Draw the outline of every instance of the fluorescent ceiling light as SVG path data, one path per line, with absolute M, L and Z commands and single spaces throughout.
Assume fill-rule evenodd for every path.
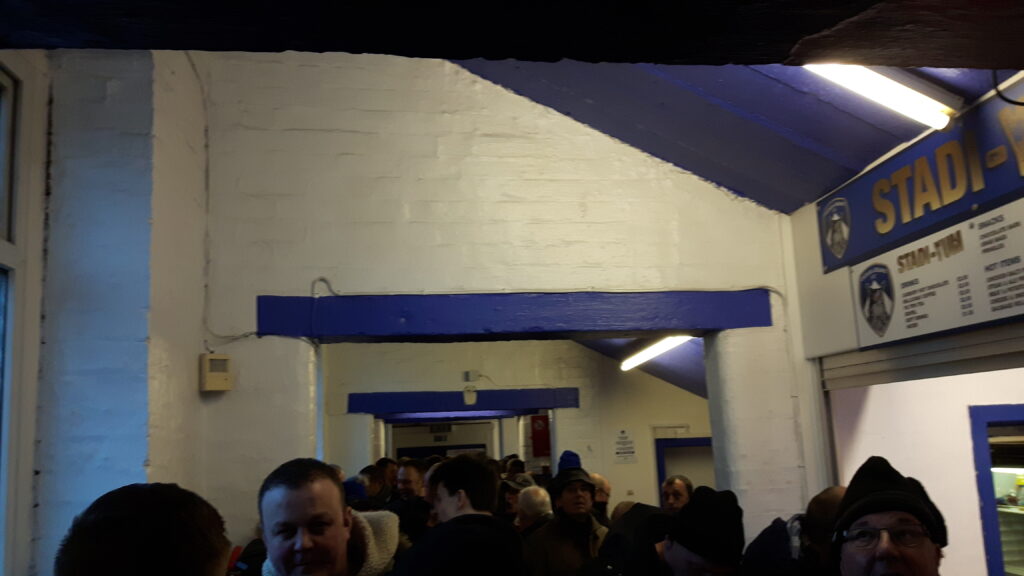
M 621 363 L 620 368 L 623 371 L 627 371 L 656 357 L 677 347 L 687 341 L 693 338 L 692 336 L 670 336 L 662 339 L 650 346 L 629 357 Z
M 994 472 L 1009 473 L 1013 474 L 1024 475 L 1024 468 L 1005 468 L 999 467 L 1001 468 L 992 468 L 991 471 Z
M 938 130 L 942 129 L 947 125 L 954 110 L 947 105 L 935 99 L 877 72 L 862 66 L 833 64 L 810 64 L 803 67 L 814 73 L 908 117 Z

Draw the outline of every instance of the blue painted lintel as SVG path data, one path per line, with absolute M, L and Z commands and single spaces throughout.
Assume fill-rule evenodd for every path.
M 481 390 L 477 392 L 476 404 L 465 405 L 463 391 L 350 393 L 348 397 L 348 413 L 368 413 L 378 415 L 413 413 L 439 413 L 495 411 L 524 411 L 563 408 L 579 408 L 579 392 L 577 388 L 529 388 L 525 389 Z
M 522 293 L 339 296 L 318 297 L 262 296 L 257 297 L 257 331 L 260 336 L 271 335 L 312 338 L 327 341 L 414 341 L 418 339 L 512 339 L 526 335 L 533 337 L 571 337 L 589 333 L 599 335 L 645 332 L 708 331 L 772 325 L 769 294 L 764 288 L 739 291 L 721 291 Z

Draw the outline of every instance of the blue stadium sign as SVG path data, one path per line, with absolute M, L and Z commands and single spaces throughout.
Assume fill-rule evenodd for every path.
M 1024 193 L 1024 107 L 1011 105 L 997 97 L 992 97 L 957 117 L 946 130 L 929 134 L 856 178 L 817 203 L 820 248 L 825 272 L 860 263 L 882 253 L 1021 198 Z M 1010 98 L 1024 101 L 1024 83 L 1018 82 L 1003 92 Z

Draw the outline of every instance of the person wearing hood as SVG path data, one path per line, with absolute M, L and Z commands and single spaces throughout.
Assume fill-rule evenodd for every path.
M 289 576 L 297 574 L 327 576 L 381 576 L 391 569 L 398 544 L 398 517 L 389 512 L 354 512 L 346 505 L 344 489 L 338 476 L 329 465 L 311 458 L 299 458 L 284 463 L 267 476 L 260 488 L 258 502 L 263 537 L 267 550 L 267 558 L 263 565 L 262 576 Z
M 548 487 L 555 507 L 554 518 L 530 536 L 526 544 L 527 565 L 532 576 L 574 576 L 594 562 L 608 529 L 595 520 L 592 514 L 596 487 L 590 475 L 575 462 L 576 466 L 568 467 L 560 465 L 559 471 Z

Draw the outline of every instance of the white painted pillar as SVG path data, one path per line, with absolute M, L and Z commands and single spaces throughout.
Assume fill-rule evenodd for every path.
M 806 361 L 793 359 L 787 332 L 780 326 L 722 331 L 705 339 L 709 402 L 717 482 L 720 488 L 734 490 L 744 510 L 744 521 L 748 542 L 776 517 L 786 518 L 795 513 L 803 511 L 809 498 L 818 487 L 810 487 L 823 474 L 820 463 L 814 462 L 810 471 L 804 453 L 803 439 L 805 434 L 824 435 L 820 420 L 802 416 L 802 408 L 810 392 L 801 380 L 807 380 Z M 773 295 L 773 305 L 778 306 L 778 297 Z
M 34 555 L 40 575 L 50 573 L 56 550 L 73 517 L 98 496 L 120 485 L 147 481 L 149 396 L 147 383 L 150 292 L 150 225 L 152 186 L 152 58 L 147 52 L 57 52 L 51 54 L 52 94 L 51 188 L 44 300 L 43 343 L 38 418 L 36 546 Z

